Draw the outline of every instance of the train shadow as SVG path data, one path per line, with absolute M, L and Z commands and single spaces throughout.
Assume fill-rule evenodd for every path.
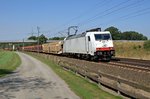
M 7 74 L 10 74 L 15 73 L 10 70 L 4 69 L 0 69 L 0 77 Z

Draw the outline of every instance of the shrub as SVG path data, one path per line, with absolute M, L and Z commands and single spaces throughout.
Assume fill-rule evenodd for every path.
M 133 48 L 135 50 L 138 48 L 134 45 Z
M 141 49 L 143 47 L 140 45 L 138 45 L 138 48 Z
M 150 50 L 150 40 L 148 40 L 144 42 L 144 49 L 149 50 Z

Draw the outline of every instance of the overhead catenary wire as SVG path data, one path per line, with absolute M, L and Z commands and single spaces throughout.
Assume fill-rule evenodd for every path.
M 77 25 L 81 26 L 83 24 L 88 23 L 86 22 L 91 21 L 99 16 L 100 15 L 101 17 L 103 13 L 104 14 L 109 11 L 113 10 L 113 9 L 118 7 L 124 4 L 129 2 L 131 0 L 127 0 L 122 2 L 118 4 L 117 3 L 114 7 L 113 5 L 112 7 L 100 12 L 95 15 L 91 17 L 86 20 L 82 21 L 84 22 L 79 22 Z
M 117 9 L 112 10 L 112 11 L 107 13 L 103 15 L 98 16 L 89 20 L 85 22 L 79 23 L 78 24 L 80 27 L 84 25 L 86 25 L 90 23 L 95 21 L 96 20 L 105 16 L 106 16 L 116 13 L 118 11 L 120 11 L 126 8 L 133 7 L 133 5 L 135 5 L 139 3 L 144 1 L 145 0 L 141 0 L 138 2 L 129 4 Z M 129 2 L 129 0 L 127 0 L 125 3 Z M 124 2 L 120 3 L 123 4 L 123 3 Z
M 130 1 L 131 0 L 128 0 L 124 1 L 108 9 L 107 9 L 104 11 L 97 14 L 93 17 L 91 18 L 93 18 L 100 14 L 110 10 L 110 11 L 114 8 L 118 7 Z M 80 23 L 78 23 L 77 26 L 81 27 Z
M 114 8 L 126 3 L 130 1 L 131 0 L 127 0 L 125 1 L 120 3 L 102 12 L 108 11 L 113 9 L 111 8 Z M 81 27 L 79 24 L 76 26 L 80 26 Z M 77 18 L 76 16 L 75 20 Z
M 110 10 L 111 11 L 112 9 L 120 6 L 130 1 L 130 0 L 126 0 L 127 1 L 122 2 L 102 12 L 109 11 Z M 74 20 L 80 17 L 80 15 L 71 20 Z M 110 12 L 106 14 L 111 14 L 112 12 Z M 79 26 L 81 27 L 80 25 Z M 118 10 L 118 9 L 117 9 Z M 120 10 L 120 9 L 119 10 Z M 116 11 L 116 10 L 115 10 Z M 114 11 L 113 12 L 114 12 Z M 97 16 L 97 15 L 96 15 Z M 94 16 L 95 17 L 95 16 Z M 57 33 L 56 34 L 57 34 Z
M 140 16 L 141 15 L 150 14 L 150 13 L 147 13 L 150 11 L 150 7 L 148 8 L 142 9 L 135 12 L 131 14 L 130 14 L 127 15 L 120 18 L 124 18 L 124 20 L 127 19 L 134 17 Z M 136 15 L 131 15 L 134 14 Z
M 83 17 L 90 12 L 93 12 L 91 11 L 95 10 L 96 7 L 101 7 L 105 5 L 106 4 L 111 2 L 111 0 L 103 0 L 99 2 L 94 5 L 85 11 L 83 12 L 79 15 L 71 19 L 67 22 L 63 24 L 58 27 L 53 29 L 53 31 L 57 29 L 68 25 L 69 28 L 70 25 L 68 24 L 76 20 L 81 18 L 82 17 Z M 57 34 L 55 35 L 59 34 L 61 33 L 59 32 L 64 30 L 60 30 L 54 33 Z
M 74 17 L 61 25 L 55 28 L 54 29 L 54 30 L 65 26 L 70 25 L 68 24 L 76 20 L 81 18 L 82 17 L 86 15 L 90 12 L 91 12 L 96 8 L 100 6 L 102 7 L 103 6 L 107 3 L 108 3 L 112 2 L 109 0 L 103 0 L 95 4 L 88 9 L 84 11 L 80 14 Z
M 109 8 L 101 12 L 100 12 L 87 20 L 80 22 L 77 23 L 80 29 L 81 28 L 83 31 L 83 28 L 80 27 L 84 26 L 90 23 L 91 22 L 95 22 L 93 21 L 100 19 L 98 18 L 103 18 L 104 16 L 108 16 L 104 18 L 106 18 L 112 15 L 113 14 L 123 10 L 124 9 L 128 8 L 128 9 L 132 7 L 137 6 L 137 4 L 138 4 L 144 1 L 145 0 L 138 0 L 135 2 L 133 2 L 129 4 L 128 3 L 132 1 L 133 0 L 128 0 L 121 2 L 117 4 L 116 5 Z M 70 20 L 70 23 L 68 20 L 68 24 L 66 21 L 67 24 L 63 24 L 63 26 L 68 25 L 73 21 L 77 20 L 85 15 L 86 14 L 81 14 L 76 17 Z M 66 32 L 67 34 L 66 30 L 67 29 L 56 32 L 55 33 L 53 36 L 59 35 L 63 35 L 63 37 Z M 129 16 L 124 15 L 124 16 L 121 16 L 122 18 L 119 17 L 119 20 L 117 17 L 117 21 L 121 21 L 121 19 L 126 19 L 125 18 L 125 16 L 127 17 L 129 17 Z M 137 13 L 139 13 L 139 14 L 133 13 L 129 14 L 131 15 L 130 17 L 137 16 L 140 14 L 138 11 Z M 110 22 L 105 22 L 103 23 L 99 23 L 102 24 L 107 24 Z M 105 2 L 104 2 L 102 3 L 107 3 Z M 126 5 L 127 3 L 129 5 Z M 143 13 L 145 12 L 140 12 Z M 104 1 L 106 0 L 102 0 Z M 89 13 L 91 13 L 90 11 Z M 129 15 L 128 13 L 127 15 Z M 83 23 L 84 21 L 85 23 Z M 87 24 L 85 24 L 86 22 Z
M 117 22 L 123 21 L 128 19 L 133 18 L 147 14 L 150 14 L 150 13 L 147 12 L 150 12 L 150 7 L 148 8 L 141 9 L 137 11 L 135 11 L 126 15 L 120 17 L 107 22 L 104 22 L 100 24 L 93 26 L 94 27 L 99 25 L 103 26 L 101 25 L 107 25 L 111 23 L 114 23 L 114 21 Z
M 88 28 L 91 28 L 101 25 L 101 26 L 107 24 L 109 24 L 110 22 L 110 24 L 114 22 L 115 21 L 116 22 L 117 21 L 121 22 L 119 21 L 125 20 L 131 18 L 140 16 L 146 14 L 150 14 L 148 13 L 149 11 L 146 10 L 148 10 L 150 9 L 150 8 L 143 8 L 145 9 L 141 9 L 133 12 L 120 17 L 107 22 L 104 22 L 97 25 L 95 25 L 91 27 Z M 83 28 L 82 30 L 78 31 L 80 32 L 84 30 Z M 146 13 L 145 11 L 146 11 L 147 11 Z M 133 6 L 132 5 L 132 7 L 133 7 Z M 129 7 L 128 6 L 128 8 L 129 8 Z

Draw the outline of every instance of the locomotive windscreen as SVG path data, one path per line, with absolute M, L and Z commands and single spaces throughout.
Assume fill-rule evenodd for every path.
M 111 39 L 110 34 L 94 34 L 95 38 L 96 41 L 101 40 L 107 40 Z

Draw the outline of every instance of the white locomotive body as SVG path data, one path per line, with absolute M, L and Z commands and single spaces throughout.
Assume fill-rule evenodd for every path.
M 109 31 L 102 32 L 100 31 L 87 31 L 81 34 L 69 36 L 64 40 L 63 49 L 63 53 L 66 54 L 73 55 L 77 56 L 81 58 L 91 58 L 95 60 L 101 59 L 104 60 L 110 60 L 112 56 L 116 55 L 115 54 L 115 51 L 113 47 L 113 43 L 111 35 Z

